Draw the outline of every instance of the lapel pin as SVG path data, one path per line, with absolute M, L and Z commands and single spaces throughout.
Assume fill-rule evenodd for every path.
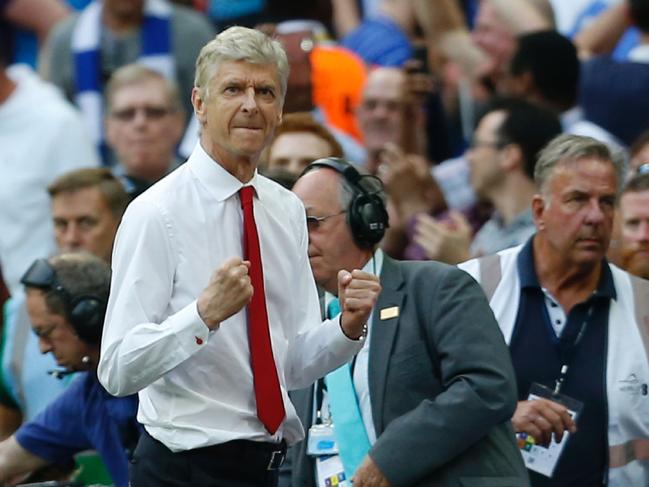
M 393 307 L 384 308 L 380 310 L 380 320 L 386 320 L 398 317 L 399 315 L 399 307 L 397 306 L 391 306 Z

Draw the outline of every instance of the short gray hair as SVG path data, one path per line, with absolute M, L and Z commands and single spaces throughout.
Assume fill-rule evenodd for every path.
M 534 180 L 540 192 L 544 192 L 548 181 L 552 178 L 557 166 L 576 161 L 583 158 L 593 158 L 610 162 L 615 171 L 617 178 L 618 192 L 623 180 L 624 168 L 624 159 L 617 154 L 613 154 L 605 144 L 591 137 L 568 134 L 561 134 L 553 139 L 540 151 L 534 171 Z
M 68 293 L 70 298 L 89 295 L 107 301 L 110 288 L 111 274 L 110 266 L 102 259 L 88 252 L 70 252 L 57 255 L 48 259 L 48 261 L 55 273 L 57 283 Z M 49 312 L 60 315 L 67 316 L 70 304 L 62 294 L 53 289 L 45 292 L 45 301 Z
M 239 26 L 235 26 L 224 30 L 202 48 L 197 59 L 194 87 L 199 89 L 200 97 L 206 100 L 209 95 L 209 83 L 218 70 L 221 63 L 225 61 L 244 61 L 255 64 L 271 64 L 276 66 L 280 80 L 282 99 L 286 94 L 289 70 L 289 65 L 286 53 L 280 42 L 269 37 L 261 31 Z

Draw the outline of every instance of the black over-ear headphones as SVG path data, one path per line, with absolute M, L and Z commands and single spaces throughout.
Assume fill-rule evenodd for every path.
M 47 292 L 51 290 L 57 293 L 63 300 L 66 312 L 66 317 L 80 339 L 89 344 L 100 344 L 107 303 L 105 298 L 91 294 L 74 295 L 64 288 L 58 281 L 55 270 L 46 259 L 36 259 L 21 279 L 21 283 L 27 287 L 37 288 Z
M 351 164 L 342 158 L 329 157 L 316 160 L 307 167 L 302 174 L 309 172 L 318 167 L 326 167 L 334 170 L 343 176 L 352 189 L 353 193 L 351 201 L 347 210 L 347 220 L 354 240 L 360 248 L 370 249 L 380 241 L 389 225 L 387 212 L 384 203 L 379 194 L 382 190 L 382 182 L 373 176 L 363 175 Z M 369 190 L 364 183 L 364 178 L 371 178 L 377 180 L 377 190 Z

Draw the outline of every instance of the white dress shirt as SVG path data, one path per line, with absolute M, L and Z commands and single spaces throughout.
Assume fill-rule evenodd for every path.
M 175 452 L 240 439 L 276 441 L 283 437 L 289 444 L 302 439 L 304 432 L 286 391 L 306 387 L 318 378 L 349 360 L 363 343 L 346 339 L 337 320 L 328 320 L 321 324 L 318 297 L 307 255 L 308 238 L 304 209 L 297 196 L 257 173 L 248 184 L 255 188 L 254 211 L 259 234 L 271 340 L 287 416 L 274 436 L 270 436 L 257 417 L 249 350 L 245 308 L 221 323 L 217 330 L 210 332 L 198 314 L 196 300 L 208 283 L 213 272 L 228 258 L 242 255 L 242 213 L 238 191 L 243 185 L 217 163 L 197 144 L 187 163 L 163 179 L 130 204 L 118 231 L 113 256 L 113 277 L 98 371 L 100 381 L 109 392 L 116 395 L 126 395 L 139 391 L 140 406 L 137 418 L 152 436 Z

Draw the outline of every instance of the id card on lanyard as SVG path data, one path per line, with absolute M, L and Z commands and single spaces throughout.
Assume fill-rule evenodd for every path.
M 553 473 L 571 435 L 569 431 L 564 431 L 561 442 L 556 442 L 554 435 L 548 446 L 537 445 L 534 437 L 524 432 L 517 433 L 517 441 L 526 467 L 531 470 L 550 478 L 552 477 Z M 535 400 L 540 398 L 547 399 L 560 404 L 566 407 L 572 419 L 576 422 L 579 415 L 583 408 L 583 403 L 574 399 L 556 392 L 549 388 L 537 383 L 533 383 L 527 400 Z
M 324 393 L 324 383 L 321 378 L 315 385 L 314 403 L 315 419 L 314 424 L 309 428 L 307 440 L 307 455 L 314 457 L 316 469 L 316 479 L 318 487 L 351 487 L 350 483 L 346 478 L 343 465 L 339 455 L 331 416 Z
M 591 305 L 579 328 L 573 343 L 561 347 L 561 368 L 553 389 L 538 383 L 532 383 L 527 400 L 546 399 L 565 406 L 568 412 L 575 423 L 584 406 L 584 403 L 561 393 L 561 389 L 564 383 L 577 349 L 583 338 L 593 313 L 593 305 Z M 545 476 L 551 478 L 562 454 L 571 435 L 569 431 L 565 431 L 561 441 L 557 442 L 553 436 L 548 446 L 537 445 L 534 437 L 524 432 L 517 432 L 517 442 L 527 468 Z

